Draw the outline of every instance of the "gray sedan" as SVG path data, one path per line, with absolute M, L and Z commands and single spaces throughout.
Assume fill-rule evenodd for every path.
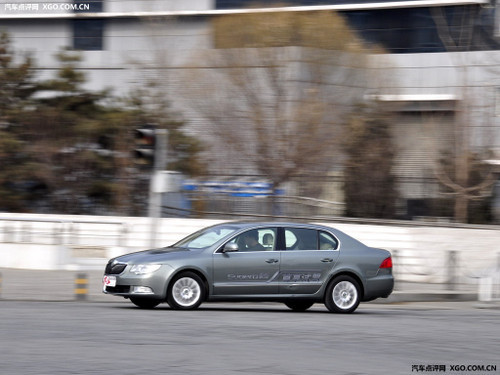
M 152 308 L 165 301 L 174 309 L 196 309 L 203 301 L 268 301 L 281 302 L 294 311 L 305 311 L 315 303 L 324 303 L 330 312 L 349 313 L 355 311 L 360 302 L 389 297 L 394 285 L 391 254 L 386 250 L 369 247 L 340 231 L 330 227 L 310 224 L 282 223 L 229 222 L 205 228 L 190 235 L 172 246 L 128 254 L 110 260 L 106 267 L 103 282 L 104 293 L 125 297 L 141 308 Z

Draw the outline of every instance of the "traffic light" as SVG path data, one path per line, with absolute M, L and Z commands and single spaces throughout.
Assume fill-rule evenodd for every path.
M 135 163 L 141 166 L 148 167 L 154 167 L 155 150 L 156 136 L 156 131 L 154 127 L 149 125 L 146 125 L 139 128 L 135 129 L 135 144 L 133 153 Z

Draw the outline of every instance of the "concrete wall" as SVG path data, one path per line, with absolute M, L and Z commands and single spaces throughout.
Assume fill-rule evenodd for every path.
M 436 96 L 453 97 L 458 101 L 463 101 L 459 110 L 467 111 L 467 122 L 470 132 L 471 147 L 486 148 L 497 152 L 500 156 L 500 133 L 497 129 L 500 124 L 500 116 L 498 116 L 498 88 L 500 84 L 499 71 L 500 51 L 473 51 L 475 52 L 403 54 L 379 55 L 374 56 L 375 64 L 380 70 L 380 77 L 392 77 L 384 82 L 377 82 L 380 93 L 395 96 L 421 96 L 420 100 L 427 96 Z
M 141 217 L 111 217 L 3 214 L 0 217 L 0 267 L 7 268 L 46 269 L 102 269 L 108 259 L 121 254 L 151 247 L 150 219 Z M 338 228 L 370 246 L 385 248 L 393 252 L 395 276 L 401 281 L 444 283 L 450 281 L 451 276 L 457 283 L 476 283 L 479 277 L 488 275 L 499 266 L 500 254 L 500 228 L 494 226 L 481 228 L 467 227 L 454 228 L 450 227 L 421 226 L 397 225 L 386 225 L 346 223 L 320 223 Z M 158 246 L 169 245 L 198 229 L 220 222 L 219 220 L 165 218 L 160 220 L 159 233 L 155 241 Z

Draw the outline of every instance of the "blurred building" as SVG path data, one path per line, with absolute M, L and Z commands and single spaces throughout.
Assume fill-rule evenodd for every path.
M 294 10 L 309 11 L 321 9 L 337 10 L 345 16 L 349 23 L 368 43 L 380 45 L 389 53 L 375 57 L 379 76 L 390 76 L 391 80 L 380 82 L 365 93 L 367 97 L 383 102 L 398 115 L 393 131 L 399 149 L 395 171 L 400 183 L 400 192 L 406 202 L 408 216 L 426 216 L 425 198 L 438 197 L 439 184 L 434 179 L 434 165 L 456 136 L 458 115 L 467 111 L 468 136 L 471 151 L 476 152 L 500 172 L 500 62 L 499 41 L 500 5 L 494 0 L 457 1 L 445 0 L 402 0 L 398 1 L 338 0 L 290 0 L 285 2 Z M 82 66 L 87 76 L 89 89 L 112 88 L 117 95 L 124 95 L 143 79 L 161 69 L 163 79 L 173 86 L 182 85 L 178 73 L 195 59 L 197 51 L 212 47 L 211 19 L 214 15 L 240 12 L 257 2 L 246 0 L 198 0 L 186 1 L 164 0 L 85 0 L 42 2 L 26 0 L 3 0 L 0 4 L 0 30 L 8 32 L 16 50 L 32 53 L 42 78 L 51 77 L 59 65 L 55 56 L 61 49 L 68 48 L 82 51 L 83 59 Z M 446 44 L 435 17 L 449 25 L 450 44 Z M 173 107 L 185 110 L 185 106 L 172 95 Z M 186 117 L 193 127 L 203 119 Z

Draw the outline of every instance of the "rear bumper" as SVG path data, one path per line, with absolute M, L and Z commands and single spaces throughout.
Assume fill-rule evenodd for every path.
M 394 286 L 394 279 L 392 275 L 382 275 L 367 281 L 364 296 L 362 301 L 368 301 L 373 300 L 377 298 L 387 298 L 393 292 Z

